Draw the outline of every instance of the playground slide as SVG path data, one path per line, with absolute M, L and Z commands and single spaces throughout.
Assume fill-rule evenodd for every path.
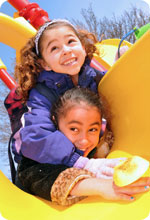
M 0 13 L 0 28 L 1 32 L 0 37 L 0 42 L 1 42 L 17 50 L 20 50 L 22 46 L 26 43 L 26 41 L 36 33 L 36 29 L 31 25 L 22 17 L 13 18 L 2 13 Z
M 150 43 L 149 45 L 150 37 L 150 30 L 142 37 L 120 58 L 111 68 L 101 82 L 99 86 L 99 91 L 105 95 L 109 102 L 110 107 L 112 111 L 112 123 L 113 131 L 115 135 L 115 142 L 112 150 L 121 150 L 126 151 L 131 154 L 136 154 L 150 160 L 150 140 L 149 136 L 150 132 L 150 104 L 149 100 L 150 90 L 150 64 L 149 59 Z
M 149 72 L 150 68 L 149 56 L 150 46 L 149 42 L 150 40 L 150 31 L 149 31 L 141 38 L 110 68 L 106 76 L 104 77 L 99 86 L 99 91 L 105 95 L 109 102 L 112 113 L 112 125 L 115 136 L 115 142 L 109 157 L 116 157 L 123 156 L 127 153 L 134 155 L 138 155 L 150 160 L 150 151 L 149 144 L 150 146 L 149 132 L 150 118 L 149 114 L 150 110 L 149 98 L 150 88 L 149 84 L 150 80 L 150 76 Z M 107 201 L 99 197 L 90 197 L 70 207 L 62 207 L 34 196 L 27 194 L 16 187 L 6 178 L 2 172 L 0 172 L 0 215 L 1 219 L 16 220 L 34 219 L 39 220 L 58 219 L 65 220 L 69 219 L 74 220 L 78 219 L 95 220 L 101 219 L 102 220 L 127 220 L 125 219 L 132 220 L 134 219 L 139 220 L 147 219 L 150 214 L 150 192 L 145 193 L 138 196 L 135 202 L 130 203 L 121 201 L 115 202 Z M 3 42 L 9 45 L 20 49 L 20 46 L 13 46 L 11 41 L 9 38 L 8 42 Z M 20 31 L 23 28 L 19 28 Z
M 115 56 L 118 49 L 118 46 L 120 42 L 120 39 L 106 39 L 99 43 L 97 43 L 97 48 L 99 49 L 100 53 L 100 58 L 99 56 L 95 56 L 95 57 L 97 60 L 99 62 L 103 64 L 104 62 L 107 63 L 103 65 L 106 67 L 107 71 L 114 63 Z M 127 41 L 124 40 L 121 46 L 126 46 L 131 47 L 132 44 Z

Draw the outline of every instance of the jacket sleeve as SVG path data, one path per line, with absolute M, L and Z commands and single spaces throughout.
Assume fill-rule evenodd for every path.
M 50 114 L 51 104 L 47 99 L 47 98 L 42 95 L 38 93 L 36 89 L 32 89 L 29 99 L 28 103 L 27 103 L 30 110 L 29 112 L 25 113 L 22 119 L 23 128 L 22 128 L 20 133 L 22 142 L 21 147 L 21 153 L 26 157 L 36 161 L 40 163 L 61 164 L 72 167 L 79 157 L 83 155 L 83 152 L 76 149 L 74 146 L 63 133 L 56 129 L 53 123 L 50 118 Z
M 83 169 L 73 168 L 68 168 L 60 173 L 52 186 L 50 193 L 52 202 L 55 202 L 59 204 L 60 205 L 66 206 L 71 205 L 85 198 L 87 197 L 85 196 L 71 196 L 70 193 L 71 191 L 78 182 L 84 179 L 95 177 L 92 173 L 88 171 Z
M 108 71 L 104 71 L 102 72 L 96 69 L 93 70 L 97 73 L 96 74 L 95 81 L 97 85 L 98 85 L 101 80 L 103 77 L 107 72 Z
M 64 165 L 42 164 L 27 158 L 23 156 L 18 166 L 17 173 L 17 178 L 16 182 L 17 186 L 21 186 L 23 190 L 31 194 L 33 194 L 50 201 L 56 202 L 61 205 L 70 205 L 77 202 L 86 197 L 80 196 L 72 196 L 71 197 L 70 192 L 76 184 L 78 182 L 83 179 L 94 177 L 96 177 L 92 173 L 88 171 L 83 169 L 73 168 L 68 168 L 68 167 Z

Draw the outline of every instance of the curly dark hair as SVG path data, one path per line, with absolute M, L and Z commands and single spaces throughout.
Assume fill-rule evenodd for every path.
M 93 33 L 90 33 L 86 30 L 77 29 L 73 27 L 74 26 L 70 24 L 67 22 L 63 21 L 61 22 L 56 22 L 44 29 L 44 30 L 41 35 L 38 43 L 39 55 L 36 54 L 35 41 L 35 36 L 31 38 L 21 50 L 20 55 L 20 62 L 16 64 L 15 69 L 15 78 L 18 82 L 18 86 L 17 90 L 18 94 L 22 96 L 22 101 L 25 102 L 27 101 L 29 95 L 29 91 L 35 86 L 39 73 L 43 70 L 42 66 L 40 64 L 39 59 L 43 57 L 41 56 L 42 46 L 42 41 L 45 31 L 59 26 L 67 26 L 72 29 L 79 39 L 84 47 L 88 58 L 90 59 L 93 57 L 93 53 L 95 53 L 99 54 L 99 53 L 95 45 L 98 41 L 96 37 Z

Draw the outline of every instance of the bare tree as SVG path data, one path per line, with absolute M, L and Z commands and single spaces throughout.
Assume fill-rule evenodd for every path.
M 114 38 L 118 38 L 120 39 L 135 27 L 139 28 L 140 27 L 150 22 L 150 13 L 142 11 L 142 9 L 138 8 L 135 7 L 131 5 L 131 7 L 129 11 L 125 10 L 121 16 L 117 17 L 113 14 L 112 18 L 109 19 L 105 17 L 101 18 L 96 17 L 92 7 L 92 4 L 90 4 L 88 9 L 82 9 L 81 12 L 82 17 L 84 22 L 82 22 L 78 20 L 72 19 L 72 22 L 76 25 L 82 28 L 85 28 L 92 32 L 96 35 L 99 40 L 101 40 L 101 37 L 104 36 L 103 39 Z M 136 39 L 134 33 L 127 38 L 128 42 L 134 43 Z
M 8 140 L 10 136 L 10 123 L 8 118 L 8 114 L 4 106 L 4 100 L 8 93 L 9 92 L 8 89 L 5 88 L 5 86 L 1 80 L 0 83 L 0 95 L 1 93 L 0 100 L 0 107 L 1 105 L 0 112 L 0 119 L 1 117 L 0 124 L 0 152 L 4 150 L 5 148 L 6 150 L 7 151 Z

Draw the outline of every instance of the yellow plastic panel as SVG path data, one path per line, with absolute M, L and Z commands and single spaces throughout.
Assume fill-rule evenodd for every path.
M 99 91 L 103 93 L 107 98 L 111 108 L 112 112 L 112 125 L 115 136 L 115 142 L 112 150 L 119 150 L 126 151 L 129 153 L 138 155 L 150 160 L 150 103 L 149 99 L 150 93 L 150 57 L 149 53 L 150 49 L 150 31 L 149 31 L 130 48 L 113 66 L 105 77 L 104 77 L 99 86 Z
M 79 219 L 88 220 L 128 220 L 132 220 L 134 219 L 139 220 L 143 220 L 149 215 L 150 211 L 150 193 L 146 193 L 141 196 L 137 197 L 136 201 L 131 203 L 125 202 L 111 202 L 104 200 L 99 197 L 94 197 L 88 198 L 70 207 L 66 208 L 56 205 L 52 204 L 52 203 L 38 198 L 28 194 L 22 191 L 16 187 L 5 177 L 1 171 L 0 172 L 0 214 L 4 219 L 11 220 L 35 220 L 33 219 L 40 220 L 50 220 L 48 219 L 57 220 L 59 219 L 64 220 L 75 220 Z
M 6 66 L 4 64 L 0 58 L 0 69 L 4 69 L 7 70 Z
M 109 69 L 109 66 L 112 66 L 114 63 L 115 56 L 118 50 L 119 42 L 120 44 L 120 39 L 109 39 L 105 40 L 101 41 L 103 42 L 97 43 L 97 48 L 99 49 L 100 53 L 101 60 L 102 58 L 104 62 L 107 63 L 108 67 L 106 66 L 105 65 L 103 66 L 107 68 L 105 69 Z M 132 44 L 126 41 L 123 41 L 122 45 L 120 46 L 125 46 L 125 45 L 129 47 L 131 47 Z M 100 62 L 99 58 L 97 57 L 96 57 L 99 62 Z
M 1 30 L 0 38 L 0 42 L 1 42 L 17 50 L 20 50 L 24 45 L 29 38 L 36 34 L 36 29 L 26 21 L 23 17 L 13 18 L 2 13 L 0 13 L 0 32 Z

